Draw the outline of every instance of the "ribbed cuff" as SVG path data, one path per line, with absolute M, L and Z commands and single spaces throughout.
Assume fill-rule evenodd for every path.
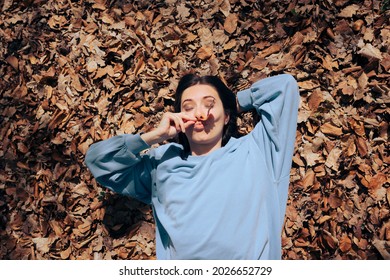
M 125 144 L 130 151 L 134 154 L 137 154 L 146 149 L 150 148 L 150 146 L 141 138 L 140 134 L 128 134 L 126 135 L 125 136 Z
M 240 106 L 243 110 L 248 110 L 253 109 L 252 93 L 252 89 L 250 88 L 238 92 L 237 95 L 238 102 Z

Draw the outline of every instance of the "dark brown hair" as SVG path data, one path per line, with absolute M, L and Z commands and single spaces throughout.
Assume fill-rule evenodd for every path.
M 237 109 L 236 96 L 218 77 L 206 75 L 207 76 L 199 76 L 195 74 L 185 74 L 180 80 L 178 86 L 176 90 L 175 97 L 174 109 L 176 113 L 181 112 L 181 101 L 183 92 L 188 88 L 192 86 L 200 84 L 203 85 L 208 85 L 212 87 L 217 91 L 220 98 L 222 102 L 224 110 L 229 116 L 229 121 L 224 127 L 222 137 L 222 146 L 226 145 L 230 138 L 239 136 L 238 132 L 237 123 Z M 178 136 L 178 142 L 183 145 L 185 153 L 190 153 L 190 148 L 188 140 L 184 133 L 180 132 Z

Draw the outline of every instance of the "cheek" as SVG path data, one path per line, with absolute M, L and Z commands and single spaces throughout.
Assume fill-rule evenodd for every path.
M 217 108 L 219 109 L 215 111 L 214 116 L 216 121 L 225 123 L 225 121 L 229 119 L 229 115 L 226 114 L 224 108 L 223 110 L 223 106 L 222 108 Z

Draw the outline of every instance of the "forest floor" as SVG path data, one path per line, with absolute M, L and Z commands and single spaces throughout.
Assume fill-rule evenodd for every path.
M 390 206 L 388 129 L 389 120 L 390 18 L 389 1 L 303 0 L 284 1 L 276 0 L 205 0 L 183 1 L 67 0 L 57 1 L 27 0 L 21 1 L 1 0 L 0 8 L 0 259 L 155 259 L 155 239 L 153 215 L 149 206 L 106 190 L 96 182 L 84 164 L 84 156 L 91 143 L 119 134 L 145 132 L 157 124 L 163 112 L 172 109 L 174 92 L 179 78 L 188 71 L 219 76 L 236 92 L 261 78 L 282 73 L 290 73 L 298 80 L 301 98 L 296 143 L 285 223 L 283 229 L 283 259 L 390 259 Z M 249 133 L 253 127 L 252 116 L 251 112 L 239 116 L 239 125 L 241 133 Z

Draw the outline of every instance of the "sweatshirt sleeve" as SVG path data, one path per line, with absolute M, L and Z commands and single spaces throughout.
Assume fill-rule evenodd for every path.
M 127 134 L 117 136 L 92 144 L 86 153 L 85 162 L 90 171 L 99 183 L 105 187 L 115 192 L 132 197 L 149 204 L 151 199 L 151 173 L 153 168 L 152 162 L 148 155 L 141 156 L 139 153 L 149 147 L 138 134 L 134 135 Z
M 278 182 L 288 176 L 289 176 L 291 167 L 296 133 L 298 109 L 300 99 L 298 87 L 297 83 L 293 76 L 287 74 L 283 74 L 259 80 L 249 88 L 237 93 L 238 102 L 242 109 L 247 110 L 255 108 L 261 119 L 250 135 L 264 153 L 265 159 L 275 181 Z

